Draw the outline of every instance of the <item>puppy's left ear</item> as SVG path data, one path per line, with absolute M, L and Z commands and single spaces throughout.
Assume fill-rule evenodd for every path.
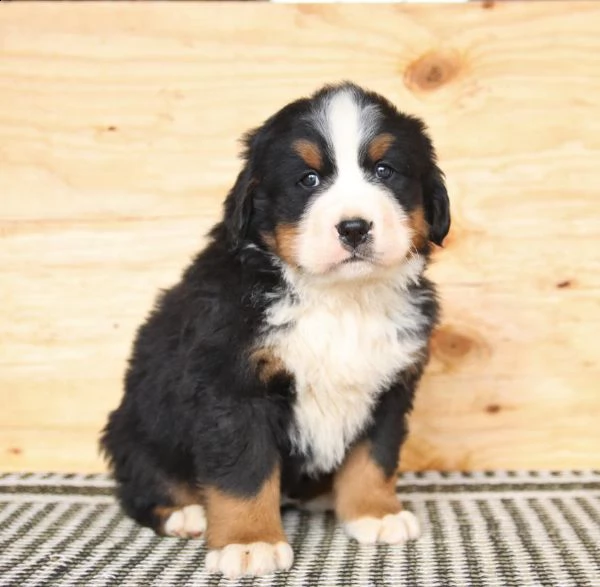
M 429 239 L 438 246 L 442 245 L 444 239 L 448 233 L 451 222 L 449 200 L 442 171 L 434 164 L 432 169 L 425 177 L 423 181 L 423 195 L 425 212 L 425 216 L 430 228 Z

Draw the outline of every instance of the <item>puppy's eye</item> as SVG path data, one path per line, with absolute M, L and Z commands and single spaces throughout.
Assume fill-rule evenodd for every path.
M 303 187 L 311 189 L 317 187 L 320 183 L 320 178 L 316 172 L 311 171 L 306 174 L 301 178 L 299 182 Z
M 375 167 L 375 176 L 379 179 L 389 179 L 393 175 L 394 171 L 391 167 L 382 163 L 378 163 Z

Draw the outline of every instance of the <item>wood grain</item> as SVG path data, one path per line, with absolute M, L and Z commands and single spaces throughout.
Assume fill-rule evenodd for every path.
M 433 343 L 433 358 L 412 419 L 412 435 L 403 453 L 403 469 L 566 468 L 600 466 L 599 386 L 600 264 L 600 4 L 583 2 L 511 2 L 492 5 L 394 6 L 203 4 L 3 4 L 0 12 L 0 470 L 102 470 L 95 443 L 108 411 L 117 405 L 125 363 L 135 329 L 147 313 L 158 289 L 173 283 L 220 212 L 221 201 L 239 169 L 237 137 L 287 102 L 327 82 L 350 78 L 386 95 L 402 108 L 427 120 L 448 180 L 453 210 L 453 231 L 430 274 L 441 284 L 445 320 Z

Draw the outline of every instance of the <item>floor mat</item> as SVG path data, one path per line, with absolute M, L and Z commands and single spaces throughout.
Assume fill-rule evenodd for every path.
M 0 474 L 0 586 L 11 586 L 178 586 L 322 586 L 393 587 L 412 586 L 461 587 L 466 586 L 531 587 L 540 586 L 575 587 L 600 586 L 600 471 L 457 474 L 405 474 L 399 479 L 398 490 L 406 509 L 413 511 L 421 521 L 425 533 L 419 541 L 402 546 L 361 546 L 347 538 L 331 514 L 310 514 L 288 509 L 284 514 L 284 526 L 296 556 L 292 571 L 255 579 L 245 578 L 237 582 L 206 574 L 203 568 L 205 552 L 203 541 L 159 537 L 123 516 L 113 498 L 111 479 L 104 475 Z

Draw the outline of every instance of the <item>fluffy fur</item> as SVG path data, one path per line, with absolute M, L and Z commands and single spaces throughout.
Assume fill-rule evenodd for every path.
M 293 559 L 280 525 L 279 506 L 282 500 L 317 501 L 330 491 L 334 508 L 352 536 L 361 541 L 399 542 L 419 535 L 415 519 L 401 510 L 393 493 L 393 478 L 415 390 L 427 361 L 429 337 L 439 314 L 434 286 L 423 276 L 432 243 L 441 244 L 450 226 L 448 197 L 431 143 L 420 120 L 403 114 L 382 97 L 351 84 L 326 87 L 310 97 L 289 104 L 245 137 L 244 166 L 225 202 L 223 219 L 210 232 L 208 244 L 186 269 L 178 283 L 160 295 L 152 312 L 138 331 L 125 380 L 125 392 L 120 406 L 111 414 L 101 441 L 117 481 L 120 502 L 131 517 L 163 534 L 192 536 L 206 529 L 210 569 L 231 576 L 266 573 L 291 566 Z

